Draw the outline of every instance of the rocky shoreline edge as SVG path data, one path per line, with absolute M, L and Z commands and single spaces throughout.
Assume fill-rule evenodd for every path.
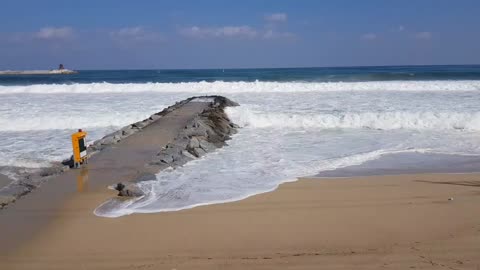
M 127 183 L 118 183 L 116 187 L 120 196 L 136 196 L 141 195 L 141 191 L 135 186 L 136 182 L 155 179 L 155 174 L 164 169 L 170 167 L 175 168 L 183 165 L 189 161 L 196 159 L 225 145 L 230 136 L 236 133 L 238 126 L 231 122 L 224 110 L 227 106 L 237 106 L 239 104 L 221 96 L 199 96 L 186 99 L 166 108 L 159 112 L 152 115 L 148 118 L 124 127 L 119 130 L 109 134 L 91 144 L 87 149 L 89 157 L 104 149 L 116 144 L 122 140 L 141 131 L 157 120 L 190 102 L 205 102 L 209 104 L 205 110 L 194 117 L 174 139 L 173 141 L 160 148 L 158 152 L 140 173 L 138 177 Z M 33 191 L 49 180 L 69 170 L 71 166 L 71 158 L 62 162 L 55 163 L 50 167 L 40 169 L 34 172 L 23 172 L 18 168 L 18 180 L 0 189 L 0 209 L 5 207 Z

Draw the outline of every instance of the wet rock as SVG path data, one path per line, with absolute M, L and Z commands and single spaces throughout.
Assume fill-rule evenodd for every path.
M 169 164 L 173 162 L 174 160 L 172 155 L 167 155 L 169 154 L 160 153 L 157 158 L 152 162 L 150 163 L 155 164 L 155 161 L 158 162 Z
M 110 145 L 116 143 L 115 139 L 113 138 L 115 137 L 104 137 L 106 138 L 101 139 L 100 144 L 103 145 Z
M 200 143 L 198 139 L 196 137 L 192 137 L 189 142 L 188 147 L 188 148 L 192 149 L 200 147 Z
M 207 136 L 207 129 L 203 127 L 197 127 L 199 128 L 189 129 L 184 131 L 185 135 L 189 137 L 200 136 Z
M 218 96 L 204 96 L 191 98 L 184 100 L 157 113 L 142 121 L 126 126 L 119 130 L 108 135 L 88 146 L 87 152 L 89 157 L 93 154 L 119 142 L 125 138 L 134 134 L 165 115 L 172 112 L 191 101 L 206 100 L 210 103 L 208 108 L 198 115 L 178 134 L 173 143 L 169 144 L 159 152 L 157 156 L 153 157 L 152 161 L 145 165 L 146 171 L 153 172 L 157 172 L 166 168 L 176 168 L 195 158 L 200 157 L 225 145 L 225 140 L 229 139 L 231 134 L 236 133 L 237 125 L 231 123 L 223 109 L 228 106 L 238 106 L 238 104 L 226 98 Z M 69 166 L 73 165 L 73 157 L 48 169 L 22 175 L 19 180 L 4 187 L 0 192 L 0 208 L 14 201 L 37 188 L 47 179 L 64 171 L 65 166 Z M 121 196 L 142 196 L 143 192 L 134 183 L 120 183 L 115 186 Z M 139 176 L 132 181 L 146 181 L 155 179 L 155 175 L 147 173 Z
M 206 151 L 201 148 L 195 148 L 192 150 L 194 154 L 196 157 L 200 157 L 206 154 Z
M 148 124 L 148 122 L 144 121 L 140 121 L 135 123 L 131 126 L 141 129 L 147 126 Z
M 197 157 L 193 155 L 188 151 L 187 150 L 183 150 L 182 152 L 182 156 L 183 155 L 188 158 L 193 160 L 194 159 L 198 158 Z
M 106 137 L 113 137 L 118 136 L 116 137 L 120 136 L 121 138 L 123 131 L 121 130 L 117 130 L 119 131 L 116 131 L 105 136 Z
M 163 154 L 163 155 L 172 157 L 173 160 L 179 159 L 181 154 L 181 152 L 183 149 L 177 145 L 172 144 L 168 144 L 166 148 L 160 153 Z
M 26 182 L 28 180 L 24 180 L 20 181 L 17 181 L 10 184 L 2 189 L 0 193 L 0 198 L 1 196 L 4 203 L 12 199 L 9 197 L 13 197 L 16 201 L 17 198 L 29 193 L 30 192 L 36 188 L 37 188 L 37 186 Z
M 200 140 L 199 143 L 200 146 L 205 152 L 209 152 L 214 151 L 217 147 L 211 143 L 205 140 Z
M 2 208 L 11 203 L 15 201 L 16 199 L 16 197 L 12 195 L 0 195 L 0 208 Z
M 129 136 L 135 133 L 138 129 L 134 129 L 130 126 L 126 128 L 123 128 L 122 131 L 122 136 L 125 137 Z
M 63 171 L 61 167 L 48 167 L 50 168 L 45 168 L 40 171 L 39 173 L 41 177 L 46 177 L 55 175 L 59 174 Z
M 191 140 L 191 139 L 186 136 L 183 136 L 179 135 L 179 137 L 175 138 L 174 141 L 173 146 L 174 144 L 176 148 L 183 149 L 187 148 Z
M 67 166 L 70 168 L 73 168 L 74 166 L 74 162 L 73 155 L 68 159 L 66 159 L 61 162 L 62 165 Z
M 157 114 L 153 114 L 155 115 L 150 116 L 150 119 L 154 121 L 155 121 L 161 118 L 162 116 Z
M 114 189 L 118 191 L 118 196 L 135 197 L 139 197 L 144 195 L 143 191 L 136 185 L 132 183 L 125 183 L 127 184 L 121 183 L 117 183 L 119 184 L 115 185 Z

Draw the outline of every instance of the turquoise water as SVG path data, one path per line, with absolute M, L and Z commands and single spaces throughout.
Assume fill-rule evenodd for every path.
M 91 83 L 99 82 L 118 83 L 137 83 L 156 82 L 161 83 L 194 82 L 207 81 L 205 82 L 222 81 L 230 82 L 237 81 L 244 81 L 248 82 L 257 81 L 284 82 L 294 81 L 313 82 L 350 82 L 373 81 L 404 80 L 480 80 L 480 66 L 408 66 L 374 67 L 345 67 L 323 68 L 289 68 L 267 69 L 217 69 L 195 70 L 80 70 L 79 74 L 65 75 L 0 75 L 0 85 L 58 84 Z

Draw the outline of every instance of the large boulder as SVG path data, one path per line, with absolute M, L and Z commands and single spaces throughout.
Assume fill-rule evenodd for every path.
M 114 186 L 114 189 L 118 191 L 118 196 L 133 197 L 139 197 L 144 195 L 143 191 L 135 184 L 133 183 L 119 183 Z
M 188 147 L 188 148 L 192 149 L 200 147 L 200 143 L 198 139 L 196 137 L 192 137 L 189 142 Z
M 188 151 L 187 150 L 183 150 L 182 153 L 186 158 L 191 159 L 192 159 L 192 160 L 197 158 L 196 156 L 192 154 Z
M 200 140 L 199 143 L 200 147 L 206 152 L 210 152 L 216 150 L 217 147 L 213 144 L 205 140 Z
M 197 157 L 200 157 L 206 154 L 206 151 L 199 147 L 200 148 L 196 148 L 192 149 L 193 154 Z

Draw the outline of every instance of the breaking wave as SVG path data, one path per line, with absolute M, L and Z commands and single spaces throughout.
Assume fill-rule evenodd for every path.
M 480 131 L 480 112 L 474 112 L 470 113 L 464 112 L 390 112 L 337 113 L 308 115 L 304 114 L 264 113 L 256 112 L 247 108 L 239 107 L 233 108 L 227 108 L 227 112 L 234 122 L 242 126 L 248 126 L 256 128 L 291 128 L 308 129 L 315 128 L 324 129 L 347 128 L 363 128 L 387 130 L 398 129 L 429 130 L 459 130 Z
M 102 115 L 98 113 L 95 113 L 95 117 L 88 115 L 74 115 L 76 114 L 60 116 L 48 115 L 43 116 L 39 115 L 26 117 L 17 117 L 12 120 L 12 117 L 4 116 L 6 117 L 0 115 L 0 124 L 2 132 L 30 131 L 51 130 L 66 130 L 64 129 L 75 130 L 80 127 L 89 129 L 92 128 L 115 127 L 122 127 L 147 118 L 149 114 L 138 112 L 128 112 L 121 114 L 110 114 Z
M 21 93 L 40 94 L 81 93 L 99 94 L 102 93 L 130 93 L 143 92 L 188 93 L 192 92 L 200 94 L 212 93 L 212 92 L 225 94 L 234 93 L 261 92 L 261 93 L 316 92 L 341 91 L 480 91 L 480 80 L 460 80 L 458 81 L 378 81 L 356 82 L 263 82 L 259 81 L 251 82 L 226 82 L 222 81 L 206 82 L 156 83 L 128 83 L 118 84 L 106 83 L 72 84 L 42 84 L 19 86 L 0 86 L 0 94 L 17 94 Z
M 141 120 L 175 102 L 188 97 L 209 94 L 224 95 L 241 104 L 240 107 L 227 108 L 227 113 L 234 123 L 244 127 L 228 142 L 228 146 L 173 171 L 166 170 L 159 173 L 156 181 L 141 183 L 148 196 L 131 204 L 105 204 L 95 210 L 97 215 L 113 217 L 139 212 L 144 213 L 178 210 L 201 205 L 236 200 L 271 190 L 289 179 L 364 163 L 392 153 L 419 152 L 480 155 L 480 112 L 479 108 L 480 80 L 457 80 L 419 81 L 401 81 L 321 82 L 282 81 L 226 82 L 114 83 L 41 84 L 0 86 L 0 167 L 17 166 L 33 168 L 44 166 L 44 162 L 58 161 L 71 154 L 70 133 L 78 128 L 87 129 L 89 140 L 96 140 L 122 126 Z

